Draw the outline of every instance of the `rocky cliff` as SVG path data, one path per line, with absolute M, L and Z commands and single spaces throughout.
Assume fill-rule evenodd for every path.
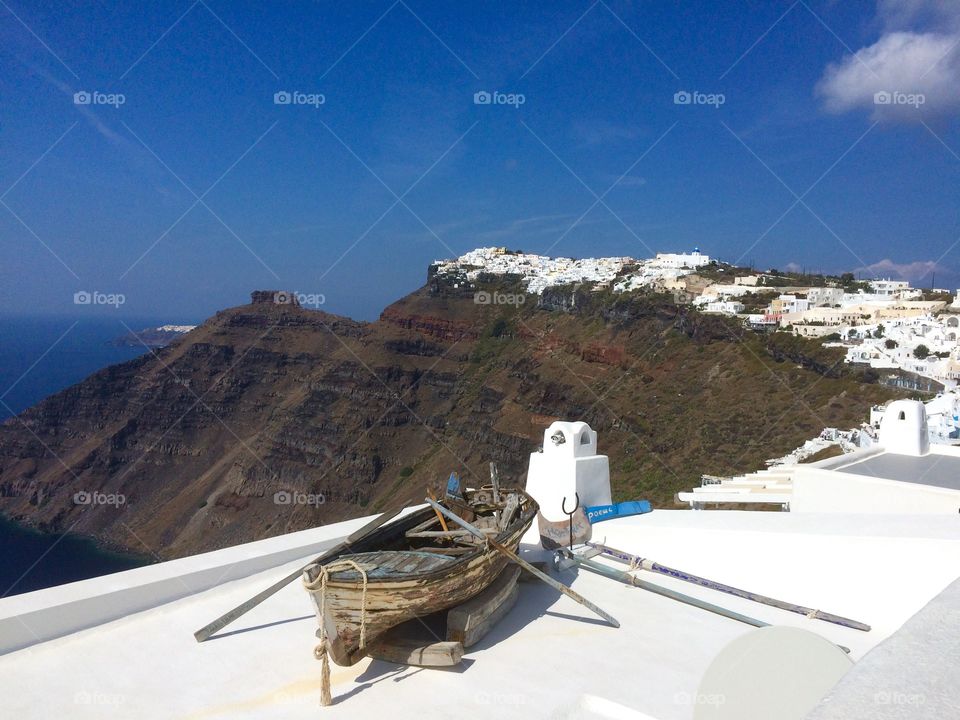
M 504 480 L 523 482 L 528 453 L 537 448 L 545 425 L 558 418 L 586 420 L 600 433 L 601 450 L 610 455 L 614 492 L 620 499 L 646 497 L 668 507 L 676 491 L 696 484 L 701 471 L 718 474 L 755 468 L 766 458 L 786 453 L 827 425 L 853 426 L 892 391 L 867 382 L 812 342 L 790 340 L 789 350 L 724 318 L 702 315 L 658 295 L 614 296 L 584 288 L 558 288 L 520 304 L 475 304 L 473 293 L 430 278 L 427 286 L 387 308 L 377 322 L 366 323 L 303 308 L 277 291 L 257 291 L 251 304 L 223 311 L 170 346 L 100 372 L 0 425 L 0 513 L 44 529 L 92 534 L 112 545 L 168 558 L 371 513 L 404 500 L 422 500 L 424 488 L 456 470 L 473 482 L 486 481 L 488 460 L 497 461 Z

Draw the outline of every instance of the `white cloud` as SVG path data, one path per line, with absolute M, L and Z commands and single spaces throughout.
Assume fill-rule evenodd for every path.
M 960 111 L 960 2 L 935 0 L 880 0 L 877 11 L 885 29 L 879 40 L 836 63 L 829 64 L 815 89 L 828 111 L 840 113 L 856 109 L 867 109 L 876 120 L 916 121 L 926 117 L 949 114 Z
M 868 277 L 889 277 L 895 279 L 918 281 L 926 278 L 933 273 L 950 271 L 931 260 L 917 261 L 906 263 L 897 263 L 889 259 L 884 259 L 861 268 L 857 268 L 856 272 Z
M 788 262 L 784 267 L 785 272 L 798 273 L 803 269 L 801 265 L 795 262 Z

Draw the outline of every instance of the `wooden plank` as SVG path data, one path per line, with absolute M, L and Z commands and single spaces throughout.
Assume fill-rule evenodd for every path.
M 404 535 L 409 538 L 441 538 L 474 536 L 469 530 L 430 531 L 408 532 Z M 496 535 L 503 530 L 485 529 L 484 532 Z
M 516 565 L 511 564 L 504 569 L 493 583 L 481 593 L 465 603 L 448 611 L 447 618 L 447 641 L 460 641 L 466 649 L 480 641 L 500 619 L 506 615 L 515 603 L 519 592 L 517 584 L 521 569 Z
M 483 592 L 464 603 L 447 611 L 447 640 L 462 642 L 464 647 L 475 645 L 510 609 L 517 600 L 517 580 L 520 575 L 520 567 L 511 564 L 507 566 Z
M 464 648 L 460 642 L 431 642 L 418 637 L 400 632 L 389 631 L 369 646 L 367 654 L 375 659 L 398 664 L 425 667 L 450 667 L 459 664 L 463 656 Z
M 519 508 L 519 500 L 515 493 L 508 496 L 508 497 L 503 511 L 499 519 L 498 526 L 500 530 L 504 530 L 509 526 L 513 516 Z
M 509 594 L 490 616 L 477 624 L 467 632 L 463 641 L 464 647 L 469 647 L 474 645 L 484 638 L 510 611 L 516 603 L 519 593 L 519 583 L 514 583 L 511 587 Z
M 420 549 L 420 551 L 434 553 L 444 555 L 461 555 L 473 552 L 477 548 L 438 548 L 426 547 Z

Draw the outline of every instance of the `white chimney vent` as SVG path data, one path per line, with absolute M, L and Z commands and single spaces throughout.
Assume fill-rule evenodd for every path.
M 891 453 L 914 456 L 926 455 L 929 451 L 929 433 L 925 406 L 922 402 L 913 400 L 897 400 L 887 405 L 879 430 L 879 444 Z
M 568 510 L 574 508 L 575 496 L 579 494 L 581 507 L 612 504 L 609 474 L 609 461 L 607 456 L 597 454 L 597 434 L 585 422 L 568 422 L 558 421 L 551 424 L 545 431 L 542 451 L 531 453 L 527 478 L 527 490 L 539 504 L 541 512 L 546 519 L 554 521 L 567 519 L 562 507 L 565 497 Z

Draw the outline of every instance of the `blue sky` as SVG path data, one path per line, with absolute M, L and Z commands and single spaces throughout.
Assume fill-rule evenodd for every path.
M 348 3 L 183 1 L 147 3 L 47 2 L 0 2 L 0 302 L 6 313 L 150 315 L 189 321 L 246 301 L 250 289 L 279 287 L 325 296 L 325 310 L 371 320 L 387 304 L 424 283 L 427 263 L 483 245 L 502 245 L 556 255 L 648 255 L 696 246 L 727 261 L 838 272 L 853 269 L 952 287 L 960 284 L 960 110 L 960 14 L 955 3 L 935 0 L 830 1 L 457 3 L 416 0 Z M 125 296 L 121 307 L 74 305 L 79 290 Z M 523 95 L 523 104 L 475 104 L 479 91 Z M 275 104 L 275 93 L 297 91 L 305 104 Z M 88 105 L 75 103 L 76 92 L 98 93 Z M 691 93 L 692 103 L 676 103 L 677 92 Z M 875 102 L 876 92 L 889 92 L 891 103 Z

